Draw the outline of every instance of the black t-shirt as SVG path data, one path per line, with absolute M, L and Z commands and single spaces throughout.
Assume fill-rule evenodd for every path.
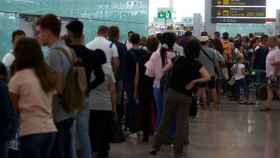
M 149 97 L 153 96 L 153 81 L 154 79 L 145 75 L 146 69 L 145 63 L 149 60 L 152 54 L 152 53 L 145 50 L 144 50 L 139 53 L 138 64 L 139 62 L 139 85 L 138 89 L 140 94 L 142 93 L 145 97 Z
M 134 80 L 136 72 L 136 65 L 139 61 L 140 55 L 142 51 L 145 51 L 142 49 L 133 48 L 127 51 L 129 52 L 126 54 L 126 58 L 125 63 L 126 64 L 125 69 L 126 74 L 125 75 L 125 79 L 128 80 Z
M 256 50 L 255 55 L 254 68 L 260 70 L 265 70 L 266 68 L 266 58 L 269 52 L 269 49 L 265 47 L 261 46 L 260 48 Z
M 127 49 L 125 45 L 126 44 L 124 44 L 120 42 L 116 42 L 113 44 L 115 44 L 118 50 L 118 54 L 120 62 L 120 65 L 118 70 L 116 74 L 117 81 L 118 80 L 123 80 L 125 76 L 126 73 L 125 68 L 126 64 L 125 60 L 126 62 Z
M 106 57 L 105 53 L 101 50 L 99 50 L 93 51 L 89 49 L 82 45 L 71 45 L 70 47 L 75 51 L 76 55 L 81 61 L 82 66 L 85 67 L 86 71 L 87 79 L 89 88 L 87 89 L 91 90 L 95 88 L 104 81 L 104 73 L 102 67 L 103 63 L 104 65 L 104 60 L 106 63 Z M 94 81 L 90 82 L 91 75 L 92 71 L 96 77 Z
M 185 57 L 179 57 L 174 59 L 174 66 L 170 75 L 168 87 L 178 92 L 186 95 L 191 96 L 194 89 L 189 91 L 185 88 L 187 84 L 188 84 L 193 80 L 197 79 L 201 77 L 200 72 L 199 72 L 203 65 L 198 61 L 196 60 L 192 60 L 188 59 Z

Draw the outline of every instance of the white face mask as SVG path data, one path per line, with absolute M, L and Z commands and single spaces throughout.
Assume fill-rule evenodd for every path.
M 44 57 L 46 58 L 48 55 L 48 47 L 44 46 L 42 46 L 42 49 L 41 47 Z

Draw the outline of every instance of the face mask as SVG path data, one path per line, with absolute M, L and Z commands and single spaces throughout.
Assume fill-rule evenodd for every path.
M 48 54 L 48 48 L 46 46 L 42 46 L 42 49 L 44 57 L 47 58 Z

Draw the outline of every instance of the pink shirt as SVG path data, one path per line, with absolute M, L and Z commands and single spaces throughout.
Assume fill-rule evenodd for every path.
M 153 53 L 150 59 L 145 65 L 147 69 L 146 70 L 146 75 L 150 77 L 154 78 L 154 82 L 153 87 L 156 88 L 160 88 L 160 83 L 161 79 L 164 75 L 163 70 L 162 61 L 160 53 L 160 49 L 157 50 L 157 51 Z M 167 52 L 167 64 L 173 63 L 172 62 L 172 58 L 176 57 L 174 52 Z
M 272 63 L 279 61 L 280 61 L 280 49 L 278 47 L 274 47 L 276 48 L 271 49 L 268 55 L 267 54 L 266 63 L 266 76 L 269 77 L 274 76 L 272 75 L 280 76 L 280 67 L 278 67 L 272 66 Z
M 46 94 L 41 87 L 39 80 L 32 69 L 23 69 L 25 70 L 18 71 L 12 78 L 9 83 L 9 92 L 15 94 L 19 96 L 19 100 L 20 126 L 20 136 L 25 136 L 33 134 L 48 133 L 57 131 L 53 120 L 52 111 L 52 100 L 54 93 Z

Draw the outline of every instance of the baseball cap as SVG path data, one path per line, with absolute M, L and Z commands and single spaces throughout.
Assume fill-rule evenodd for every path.
M 209 41 L 209 37 L 207 36 L 201 36 L 200 38 L 200 42 L 208 42 Z

